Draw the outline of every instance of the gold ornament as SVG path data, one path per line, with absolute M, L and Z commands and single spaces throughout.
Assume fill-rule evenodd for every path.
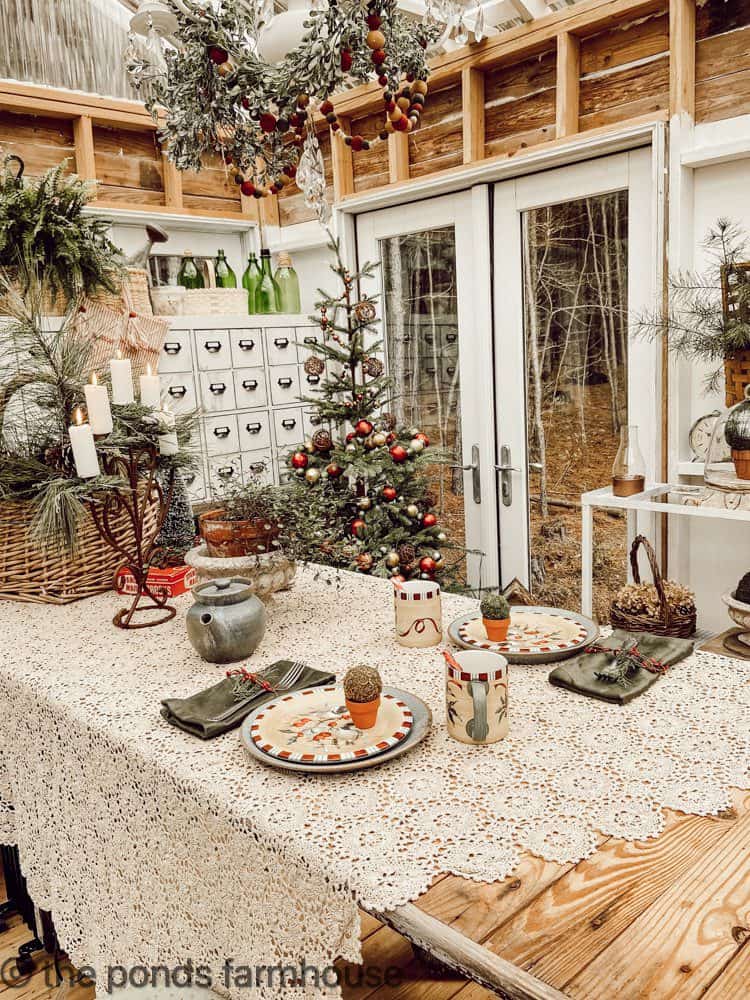
M 325 370 L 325 363 L 322 358 L 321 358 L 316 355 L 310 355 L 305 361 L 303 366 L 304 370 L 307 374 L 317 376 L 322 375 Z
M 412 518 L 416 518 L 419 514 L 419 510 L 417 506 L 413 504 L 411 504 L 406 507 L 406 512 L 408 516 Z
M 366 37 L 366 43 L 369 48 L 373 50 L 383 49 L 386 41 L 384 34 L 378 30 L 370 30 Z
M 399 566 L 400 559 L 399 554 L 395 551 L 390 551 L 385 558 L 385 562 L 387 567 L 392 568 Z
M 372 442 L 375 447 L 379 447 L 383 446 L 386 442 L 386 435 L 382 432 L 376 432 L 372 437 Z
M 321 473 L 319 468 L 313 467 L 307 469 L 305 473 L 305 477 L 308 482 L 312 484 L 317 482 L 320 478 Z
M 375 306 L 369 299 L 362 299 L 354 308 L 355 316 L 359 323 L 364 324 L 373 322 L 377 314 Z

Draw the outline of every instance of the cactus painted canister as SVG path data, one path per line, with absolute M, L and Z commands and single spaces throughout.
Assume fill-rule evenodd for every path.
M 449 735 L 462 742 L 475 745 L 483 745 L 496 742 L 507 736 L 509 728 L 508 713 L 508 662 L 502 655 L 488 650 L 455 651 L 446 664 L 446 722 Z
M 436 645 L 442 641 L 442 609 L 440 587 L 435 581 L 414 580 L 400 583 L 394 590 L 396 639 L 403 646 L 414 648 L 424 648 Z

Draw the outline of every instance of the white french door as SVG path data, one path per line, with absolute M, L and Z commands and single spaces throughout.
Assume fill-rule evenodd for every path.
M 499 183 L 494 186 L 494 346 L 501 583 L 517 577 L 546 603 L 580 607 L 580 493 L 607 484 L 621 424 L 638 424 L 648 480 L 657 478 L 660 455 L 660 373 L 656 344 L 629 336 L 629 326 L 638 312 L 655 305 L 661 270 L 659 179 L 651 146 Z M 615 586 L 624 570 L 627 541 L 622 524 L 601 524 L 609 567 L 602 570 Z
M 499 583 L 496 482 L 493 466 L 495 449 L 493 418 L 491 280 L 488 187 L 479 187 L 474 190 L 359 215 L 355 221 L 359 267 L 367 260 L 379 264 L 373 290 L 381 294 L 382 336 L 388 370 L 395 382 L 391 408 L 401 423 L 423 429 L 433 444 L 449 452 L 452 467 L 436 467 L 429 480 L 442 521 L 451 537 L 471 550 L 462 568 L 471 587 L 495 586 Z

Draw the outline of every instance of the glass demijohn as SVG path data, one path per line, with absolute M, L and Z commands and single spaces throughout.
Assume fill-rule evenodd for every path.
M 255 310 L 255 293 L 261 278 L 261 271 L 260 266 L 254 253 L 250 253 L 248 259 L 248 263 L 242 277 L 242 285 L 248 294 L 248 312 L 252 314 Z
M 643 492 L 645 488 L 645 461 L 639 445 L 638 436 L 638 428 L 635 424 L 621 427 L 620 432 L 620 443 L 615 458 L 612 470 L 612 488 L 614 496 L 627 497 Z
M 223 249 L 219 249 L 217 255 L 214 266 L 215 266 L 216 288 L 227 288 L 231 289 L 237 287 L 237 280 L 234 272 L 228 263 Z
M 261 249 L 261 276 L 255 292 L 255 312 L 259 314 L 274 314 L 280 311 L 278 288 L 273 278 L 271 270 L 271 255 L 269 249 Z
M 203 277 L 196 264 L 192 251 L 187 250 L 183 252 L 183 260 L 178 273 L 177 280 L 177 284 L 187 289 L 202 289 L 206 286 Z
M 275 281 L 278 288 L 280 312 L 289 314 L 301 312 L 300 291 L 298 277 L 292 265 L 291 256 L 285 252 L 280 252 L 278 256 L 278 266 L 274 276 Z

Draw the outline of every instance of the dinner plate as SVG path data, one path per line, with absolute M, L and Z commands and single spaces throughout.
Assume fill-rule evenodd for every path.
M 250 754 L 267 765 L 298 772 L 318 774 L 327 774 L 358 770 L 378 765 L 411 750 L 423 740 L 430 730 L 432 719 L 431 711 L 425 703 L 415 695 L 390 687 L 385 687 L 383 691 L 383 702 L 387 696 L 404 704 L 411 715 L 411 724 L 404 738 L 370 756 L 322 762 L 303 761 L 271 755 L 260 747 L 253 736 L 252 729 L 258 715 L 268 708 L 269 702 L 248 715 L 242 726 L 241 737 Z
M 596 639 L 599 633 L 598 625 L 580 614 L 555 608 L 538 606 L 512 606 L 511 611 L 511 622 L 506 640 L 494 643 L 488 639 L 479 612 L 463 615 L 453 621 L 448 628 L 449 637 L 459 648 L 488 650 L 500 653 L 511 663 L 521 663 L 530 664 L 555 662 L 575 655 Z

